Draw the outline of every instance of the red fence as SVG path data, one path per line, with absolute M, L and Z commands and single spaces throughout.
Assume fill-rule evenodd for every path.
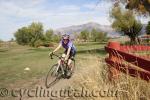
M 149 50 L 150 52 L 150 46 L 136 45 L 132 46 L 120 46 L 120 50 L 123 51 L 128 51 L 126 52 L 133 51 L 148 51 Z
M 107 58 L 106 59 L 107 64 L 108 64 L 110 69 L 111 79 L 116 78 L 118 78 L 119 72 L 120 71 L 121 71 L 135 77 L 142 77 L 140 78 L 148 81 L 150 80 L 150 59 L 145 59 L 141 57 L 137 56 L 133 54 L 128 53 L 127 51 L 145 51 L 150 50 L 150 46 L 120 46 L 120 44 L 116 42 L 110 42 L 105 48 L 105 50 L 109 53 L 109 57 Z

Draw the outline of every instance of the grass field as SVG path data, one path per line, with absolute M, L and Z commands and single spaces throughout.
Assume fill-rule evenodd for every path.
M 115 81 L 116 84 L 112 83 L 108 80 L 108 68 L 104 60 L 104 59 L 107 55 L 107 54 L 104 49 L 105 44 L 107 43 L 89 42 L 91 43 L 75 43 L 77 50 L 76 60 L 76 64 L 77 70 L 75 75 L 72 79 L 71 77 L 72 84 L 70 85 L 76 88 L 83 87 L 91 91 L 94 89 L 114 89 L 120 91 L 122 91 L 118 98 L 103 97 L 92 98 L 94 97 L 87 98 L 93 100 L 149 100 L 150 98 L 150 83 L 144 81 L 137 78 L 130 77 L 129 75 L 122 74 L 120 75 L 120 79 Z M 1 87 L 14 88 L 20 88 L 29 87 L 27 88 L 34 86 L 38 83 L 38 80 L 44 77 L 46 77 L 46 75 L 51 65 L 55 64 L 58 60 L 56 58 L 52 60 L 48 57 L 48 53 L 54 49 L 56 47 L 52 48 L 34 48 L 26 46 L 22 46 L 18 45 L 15 43 L 11 43 L 9 46 L 5 47 L 0 47 L 0 85 Z M 70 98 L 66 100 L 86 100 L 88 99 L 86 98 Z M 31 69 L 28 71 L 23 70 L 27 67 Z M 59 55 L 63 52 L 62 48 L 58 53 Z M 13 98 L 7 98 L 9 99 L 4 99 L 6 100 L 10 100 Z M 41 99 L 41 98 L 37 100 L 44 100 L 46 99 Z M 32 100 L 36 100 L 38 99 L 36 98 Z
M 0 85 L 6 87 L 11 87 L 18 86 L 18 87 L 24 84 L 27 84 L 27 82 L 38 79 L 44 76 L 45 75 L 52 64 L 56 63 L 57 59 L 52 60 L 48 57 L 48 53 L 55 48 L 34 48 L 26 46 L 22 46 L 18 45 L 15 43 L 11 43 L 9 46 L 9 48 L 0 48 Z M 83 44 L 76 44 L 77 50 L 78 51 L 77 54 L 76 59 L 79 60 L 81 56 L 93 55 L 97 54 L 103 56 L 106 54 L 106 53 L 103 48 L 104 48 L 104 44 L 96 43 L 85 43 Z M 23 70 L 27 67 L 28 67 L 31 69 L 28 71 Z M 59 53 L 63 52 L 63 50 L 59 50 L 61 51 L 57 53 Z

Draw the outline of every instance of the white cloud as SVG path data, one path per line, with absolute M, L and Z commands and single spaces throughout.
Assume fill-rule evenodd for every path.
M 22 0 L 1 0 L 0 3 L 0 23 L 1 27 L 0 31 L 0 36 L 5 36 L 1 34 L 10 34 L 14 33 L 17 29 L 23 26 L 25 26 L 29 24 L 34 21 L 38 21 L 43 23 L 46 29 L 50 28 L 54 28 L 54 29 L 58 28 L 72 25 L 76 24 L 80 24 L 88 22 L 92 22 L 92 21 L 100 23 L 100 24 L 109 25 L 110 23 L 108 19 L 108 14 L 111 3 L 108 3 L 104 1 L 99 4 L 95 7 L 95 4 L 91 3 L 80 6 L 72 4 L 73 5 L 61 5 L 57 7 L 49 7 L 44 4 L 45 2 L 45 0 Z M 10 35 L 7 36 L 9 37 L 5 37 L 8 41 Z M 87 9 L 84 11 L 82 11 L 82 9 Z
M 112 2 L 108 2 L 107 0 L 106 1 L 102 1 L 97 3 L 96 5 L 95 3 L 85 4 L 84 7 L 85 7 L 92 10 L 96 11 L 105 12 L 103 13 L 108 13 L 110 9 L 112 6 Z

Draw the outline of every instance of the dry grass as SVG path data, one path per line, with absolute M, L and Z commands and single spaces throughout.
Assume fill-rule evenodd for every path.
M 86 58 L 88 59 L 82 58 L 85 60 L 79 61 L 78 65 L 81 65 L 81 70 L 79 70 L 83 72 L 80 72 L 77 76 L 76 75 L 73 83 L 74 83 L 72 87 L 76 89 L 80 89 L 81 87 L 90 92 L 94 90 L 100 90 L 101 92 L 106 91 L 106 94 L 104 95 L 100 95 L 97 97 L 92 97 L 94 96 L 88 97 L 83 97 L 71 98 L 71 100 L 150 100 L 150 83 L 149 83 L 138 78 L 134 78 L 128 75 L 122 73 L 120 74 L 120 78 L 114 81 L 115 82 L 110 82 L 110 81 L 107 76 L 108 76 L 108 66 L 106 65 L 104 60 L 96 56 L 92 56 L 90 57 Z M 112 92 L 113 93 L 108 92 L 110 89 Z
M 80 65 L 80 70 L 78 71 L 82 71 L 77 73 L 80 73 L 75 76 L 72 88 L 76 89 L 81 90 L 82 87 L 84 90 L 84 92 L 87 91 L 87 95 L 85 95 L 82 97 L 71 98 L 71 100 L 115 100 L 115 95 L 116 91 L 112 85 L 107 82 L 108 79 L 107 78 L 105 74 L 107 74 L 107 67 L 106 69 L 104 62 L 103 64 L 101 59 L 102 58 L 100 58 L 96 56 L 93 56 L 89 55 L 91 56 L 87 56 L 84 58 L 83 56 L 82 60 L 78 61 L 78 65 Z M 110 92 L 108 93 L 109 90 L 114 90 L 114 93 L 110 94 L 109 94 Z M 107 92 L 106 94 L 102 91 L 106 91 Z M 96 93 L 95 91 L 100 91 Z M 98 97 L 93 97 L 96 96 Z
M 122 74 L 119 80 L 118 79 L 116 84 L 115 84 L 117 89 L 121 92 L 119 93 L 120 97 L 119 95 L 118 100 L 150 100 L 150 83 L 147 82 L 142 80 L 139 78 L 135 78 L 131 77 L 128 75 Z
M 115 80 L 115 85 L 114 83 L 115 89 L 116 87 L 119 92 L 119 96 L 116 98 L 119 100 L 150 100 L 150 83 L 145 81 L 139 78 L 141 77 L 138 76 L 138 72 L 136 76 L 138 77 L 134 78 L 136 77 L 131 77 L 128 72 L 127 68 L 125 68 L 121 66 L 119 67 L 122 68 L 125 72 L 126 70 L 127 74 L 120 73 L 119 75 L 119 79 L 117 80 Z M 118 58 L 118 61 L 120 61 L 127 66 L 132 66 L 133 68 L 137 68 L 137 66 L 135 66 L 131 63 L 137 63 L 137 61 L 130 63 L 129 63 L 122 59 L 124 59 L 124 58 L 116 52 L 115 54 Z M 137 70 L 141 70 L 139 67 Z

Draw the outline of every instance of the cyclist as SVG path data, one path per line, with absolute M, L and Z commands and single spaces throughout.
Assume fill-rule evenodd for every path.
M 62 39 L 59 44 L 57 48 L 55 49 L 54 50 L 54 51 L 49 53 L 49 55 L 51 55 L 57 51 L 62 47 L 66 50 L 64 52 L 65 56 L 65 60 L 67 63 L 70 71 L 71 69 L 72 71 L 72 65 L 71 67 L 72 59 L 75 57 L 76 53 L 76 49 L 73 43 L 70 39 L 70 35 L 68 34 L 64 34 L 63 36 L 62 34 Z M 60 59 L 58 62 L 58 65 L 60 65 Z

